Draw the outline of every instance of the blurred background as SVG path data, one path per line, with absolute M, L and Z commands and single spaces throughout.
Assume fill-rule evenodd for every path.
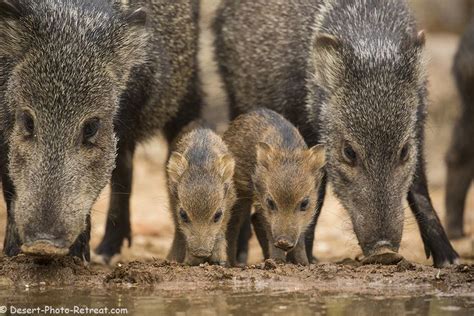
M 429 118 L 426 129 L 426 156 L 431 194 L 437 212 L 444 222 L 445 163 L 444 158 L 450 140 L 453 123 L 459 112 L 459 98 L 454 85 L 451 69 L 459 38 L 471 16 L 474 0 L 408 0 L 419 22 L 420 28 L 427 31 L 426 53 L 429 61 Z M 137 259 L 144 260 L 148 258 L 164 258 L 170 246 L 173 232 L 173 226 L 168 208 L 167 194 L 164 175 L 164 164 L 167 151 L 166 144 L 158 137 L 140 147 L 135 157 L 133 194 L 131 199 L 133 240 L 131 248 L 124 247 L 121 260 L 126 261 Z M 204 116 L 214 124 L 219 132 L 225 131 L 227 120 L 227 103 L 213 58 L 211 23 L 215 9 L 219 5 L 219 0 L 202 0 L 201 26 L 202 30 L 200 59 L 202 83 L 206 94 Z M 316 231 L 315 255 L 322 261 L 330 261 L 358 255 L 360 251 L 348 216 L 333 196 L 328 194 Z M 425 259 L 423 248 L 416 221 L 407 207 L 404 235 L 400 251 L 407 259 L 422 263 L 431 263 Z M 465 223 L 466 238 L 454 242 L 455 249 L 467 260 L 474 260 L 474 192 L 472 188 L 467 200 Z M 97 245 L 103 234 L 109 191 L 107 187 L 97 202 L 92 212 L 93 217 L 92 246 Z M 251 241 L 250 261 L 255 263 L 263 259 L 254 236 Z M 5 216 L 1 213 L 0 233 L 3 237 Z M 5 210 L 2 198 L 0 209 L 3 214 Z

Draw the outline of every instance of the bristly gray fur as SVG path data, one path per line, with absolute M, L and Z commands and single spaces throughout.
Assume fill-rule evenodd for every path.
M 474 20 L 472 18 L 461 39 L 453 64 L 453 71 L 456 81 L 456 85 L 461 98 L 461 110 L 458 118 L 454 125 L 451 143 L 446 156 L 447 174 L 445 202 L 446 210 L 446 228 L 448 236 L 453 239 L 458 239 L 465 236 L 464 227 L 464 215 L 466 204 L 466 197 L 474 177 L 474 88 Z
M 415 197 L 410 198 L 424 205 L 412 205 L 413 209 L 432 219 L 436 229 L 431 229 L 419 215 L 420 227 L 426 231 L 436 231 L 436 236 L 423 237 L 428 249 L 435 248 L 435 265 L 450 262 L 457 256 L 445 236 L 438 242 L 444 233 L 428 198 L 422 149 L 424 120 L 426 113 L 426 83 L 423 58 L 424 34 L 418 32 L 414 20 L 404 0 L 223 0 L 214 24 L 216 35 L 216 53 L 220 69 L 229 96 L 233 117 L 261 106 L 275 110 L 283 115 L 299 128 L 309 147 L 323 142 L 326 148 L 326 171 L 335 193 L 349 213 L 360 244 L 366 255 L 373 254 L 381 244 L 398 251 L 402 233 L 404 213 L 403 203 L 415 179 Z M 355 151 L 356 159 L 354 165 L 348 163 L 344 153 L 348 146 Z M 445 260 L 445 255 L 453 257 Z
M 63 236 L 70 244 L 85 227 L 86 217 L 99 193 L 108 182 L 115 163 L 117 140 L 134 144 L 154 135 L 162 129 L 171 140 L 187 122 L 199 115 L 199 97 L 197 73 L 198 27 L 198 1 L 190 0 L 167 1 L 163 0 L 130 1 L 108 0 L 81 1 L 77 0 L 0 0 L 0 113 L 1 172 L 4 183 L 11 183 L 14 194 L 9 202 L 9 213 L 16 224 L 20 239 L 44 231 L 51 235 Z M 93 118 L 100 118 L 100 128 L 92 146 L 82 146 L 83 124 Z M 26 142 L 21 117 L 26 112 L 34 119 L 34 137 Z M 14 246 L 6 242 L 8 254 L 15 254 Z

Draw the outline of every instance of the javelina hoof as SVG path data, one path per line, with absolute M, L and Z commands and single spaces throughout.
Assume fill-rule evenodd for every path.
M 91 252 L 91 256 L 90 261 L 93 263 L 101 265 L 115 266 L 120 260 L 120 255 L 115 255 L 111 257 L 100 254 L 94 253 L 96 252 Z
M 216 265 L 224 267 L 228 266 L 227 262 L 225 261 L 210 261 L 209 263 L 212 265 Z
M 396 264 L 405 259 L 400 254 L 393 252 L 384 252 L 386 253 L 381 253 L 377 254 L 367 257 L 363 258 L 361 262 L 364 265 L 372 264 L 391 265 L 396 265 Z
M 410 270 L 415 270 L 415 266 L 414 264 L 410 262 L 405 259 L 403 259 L 397 264 L 397 267 L 396 271 L 399 272 L 404 272 Z
M 50 242 L 46 241 L 38 241 L 36 242 L 22 245 L 21 249 L 23 253 L 30 255 L 47 256 L 64 256 L 69 253 L 69 249 L 65 248 L 59 247 Z
M 275 260 L 271 259 L 267 259 L 266 261 L 265 259 L 264 265 L 264 269 L 267 270 L 273 270 L 277 268 L 278 266 L 278 264 Z
M 319 262 L 318 258 L 313 255 L 309 261 L 310 264 L 317 264 Z

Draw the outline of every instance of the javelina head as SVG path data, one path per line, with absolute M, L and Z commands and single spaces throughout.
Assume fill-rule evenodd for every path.
M 371 255 L 385 248 L 394 251 L 398 251 L 402 235 L 404 215 L 404 202 L 415 171 L 422 136 L 417 128 L 423 124 L 425 89 L 425 80 L 422 70 L 422 49 L 424 41 L 423 33 L 400 39 L 392 39 L 384 36 L 354 43 L 344 42 L 330 35 L 321 34 L 315 40 L 313 91 L 320 90 L 326 96 L 321 112 L 324 123 L 324 135 L 327 152 L 327 171 L 335 193 L 349 213 L 356 235 L 365 255 Z
M 22 249 L 28 253 L 49 252 L 64 254 L 82 231 L 86 229 L 86 221 L 93 203 L 108 181 L 114 165 L 116 149 L 116 136 L 114 132 L 114 117 L 118 109 L 119 99 L 126 86 L 131 68 L 143 62 L 145 54 L 144 47 L 146 40 L 144 11 L 140 10 L 127 13 L 115 12 L 108 1 L 83 2 L 74 0 L 68 1 L 51 0 L 38 1 L 0 0 L 0 76 L 6 80 L 0 83 L 0 117 L 9 146 L 9 174 L 15 188 L 13 207 L 14 220 L 23 243 Z
M 176 202 L 175 207 L 172 211 L 177 219 L 177 223 L 186 240 L 187 249 L 194 257 L 205 258 L 210 256 L 217 238 L 224 238 L 221 233 L 225 232 L 232 206 L 235 200 L 235 195 L 232 180 L 235 162 L 232 156 L 227 154 L 221 157 L 208 169 L 196 166 L 190 165 L 185 157 L 175 151 L 171 156 L 168 165 L 168 172 L 170 191 Z
M 253 180 L 258 207 L 262 210 L 263 214 L 270 226 L 275 246 L 287 251 L 291 250 L 297 243 L 301 234 L 305 232 L 315 215 L 319 187 L 322 176 L 322 168 L 324 164 L 324 148 L 319 145 L 305 150 L 297 149 L 290 152 L 277 149 L 266 143 L 257 143 L 257 163 Z

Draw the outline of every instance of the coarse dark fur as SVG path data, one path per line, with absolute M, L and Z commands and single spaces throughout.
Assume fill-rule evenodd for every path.
M 198 1 L 190 0 L 167 1 L 163 0 L 131 1 L 99 0 L 90 1 L 70 0 L 0 0 L 0 156 L 2 183 L 8 210 L 8 222 L 4 250 L 7 255 L 17 255 L 21 249 L 33 253 L 66 252 L 89 260 L 90 211 L 98 195 L 111 178 L 112 186 L 105 236 L 96 250 L 106 261 L 119 252 L 124 240 L 131 241 L 129 202 L 131 192 L 133 155 L 136 144 L 162 130 L 169 141 L 173 139 L 183 126 L 199 115 L 200 107 L 197 73 L 198 27 Z
M 322 168 L 324 164 L 324 149 L 321 144 L 309 149 L 297 129 L 282 116 L 268 109 L 260 109 L 237 117 L 230 125 L 223 138 L 236 160 L 234 179 L 237 193 L 238 202 L 234 207 L 228 229 L 228 258 L 230 265 L 237 265 L 237 239 L 242 225 L 250 215 L 251 207 L 255 206 L 255 212 L 251 217 L 257 237 L 262 247 L 265 259 L 269 258 L 284 262 L 289 261 L 297 264 L 308 265 L 311 259 L 305 248 L 306 231 L 316 217 L 319 189 L 323 175 Z
M 215 21 L 217 60 L 229 95 L 233 117 L 257 106 L 269 107 L 282 114 L 299 128 L 309 146 L 324 142 L 326 150 L 326 172 L 337 196 L 350 215 L 357 238 L 365 256 L 377 253 L 383 248 L 398 252 L 402 234 L 404 214 L 403 200 L 407 198 L 417 220 L 428 258 L 432 254 L 435 266 L 443 266 L 457 261 L 458 256 L 450 244 L 433 207 L 428 192 L 423 151 L 427 93 L 422 54 L 424 43 L 424 33 L 418 31 L 406 3 L 401 0 L 380 1 L 376 0 L 223 0 Z M 308 252 L 312 250 L 313 238 L 308 238 Z
M 174 238 L 168 260 L 183 262 L 190 265 L 197 265 L 205 262 L 223 265 L 227 262 L 226 244 L 226 234 L 228 222 L 231 217 L 231 210 L 236 198 L 233 182 L 234 167 L 235 163 L 233 158 L 222 139 L 210 129 L 198 127 L 181 136 L 174 147 L 167 166 L 171 213 L 175 226 Z
M 469 24 L 462 37 L 454 62 L 453 70 L 457 87 L 461 97 L 461 111 L 458 119 L 455 124 L 452 137 L 451 145 L 446 156 L 447 169 L 446 196 L 446 228 L 448 236 L 453 239 L 460 238 L 464 236 L 463 224 L 464 220 L 464 212 L 466 197 L 468 191 L 474 177 L 474 65 L 474 18 Z

